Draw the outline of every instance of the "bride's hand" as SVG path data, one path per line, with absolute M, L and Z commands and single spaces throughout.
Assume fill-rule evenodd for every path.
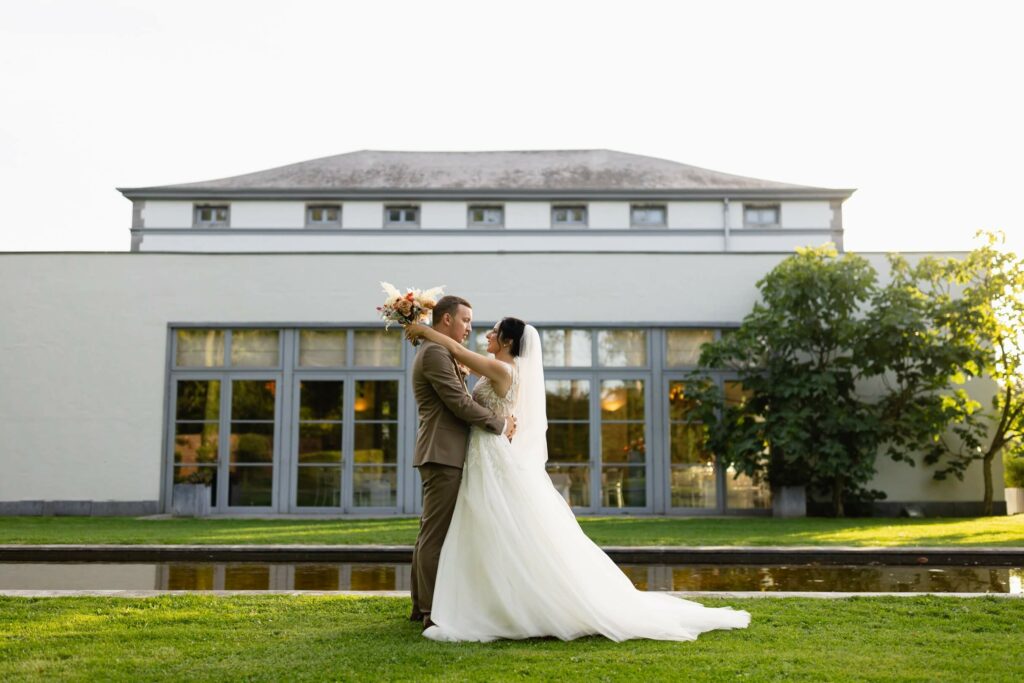
M 418 323 L 411 323 L 405 326 L 405 336 L 407 340 L 412 341 L 424 338 L 426 333 L 427 327 Z

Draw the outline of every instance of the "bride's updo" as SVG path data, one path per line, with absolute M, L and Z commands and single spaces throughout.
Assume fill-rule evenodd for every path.
M 521 351 L 522 337 L 526 326 L 525 322 L 517 318 L 511 317 L 505 317 L 498 325 L 498 337 L 500 342 L 511 341 L 510 352 L 513 357 L 519 356 Z

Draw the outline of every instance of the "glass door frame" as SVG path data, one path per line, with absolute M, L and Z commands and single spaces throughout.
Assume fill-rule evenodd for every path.
M 266 514 L 280 511 L 280 492 L 283 491 L 282 442 L 284 427 L 282 418 L 283 410 L 282 373 L 278 371 L 232 369 L 226 373 L 222 387 L 222 427 L 220 436 L 222 449 L 219 454 L 218 493 L 218 506 L 211 508 L 211 512 L 222 514 Z M 231 403 L 233 394 L 234 382 L 239 380 L 257 381 L 262 380 L 275 381 L 273 448 L 270 464 L 273 468 L 271 498 L 271 504 L 267 506 L 232 506 L 228 504 L 228 498 L 230 483 L 230 469 Z
M 648 369 L 605 367 L 584 368 L 545 368 L 545 380 L 584 380 L 590 383 L 589 410 L 589 458 L 586 464 L 590 469 L 589 493 L 591 505 L 586 507 L 577 506 L 571 507 L 575 514 L 607 514 L 611 515 L 650 514 L 655 508 L 653 478 L 652 438 L 654 421 L 651 409 L 652 387 L 652 371 Z M 644 428 L 645 451 L 644 456 L 645 482 L 645 507 L 604 507 L 602 493 L 603 470 L 604 464 L 602 456 L 601 382 L 610 380 L 640 380 L 644 382 L 644 397 L 645 405 Z M 637 465 L 621 464 L 623 468 Z M 614 462 L 609 467 L 617 466 Z
M 320 370 L 299 369 L 292 371 L 292 389 L 290 393 L 290 423 L 293 427 L 285 457 L 288 472 L 287 493 L 284 512 L 291 514 L 376 514 L 397 515 L 403 512 L 405 478 L 401 473 L 407 464 L 405 438 L 407 417 L 402 413 L 405 409 L 406 373 L 402 368 L 382 370 L 353 369 L 324 371 Z M 342 455 L 340 505 L 336 507 L 328 506 L 297 506 L 299 417 L 301 402 L 301 381 L 339 381 L 343 382 L 342 417 Z M 354 506 L 355 388 L 358 381 L 393 381 L 397 382 L 396 457 L 396 478 L 395 507 L 379 507 Z
M 170 511 L 173 504 L 173 492 L 175 463 L 174 458 L 177 415 L 177 387 L 180 382 L 216 380 L 220 382 L 218 421 L 218 452 L 214 495 L 218 503 L 210 507 L 210 514 L 255 515 L 279 512 L 278 500 L 284 484 L 281 463 L 283 425 L 282 372 L 273 370 L 216 369 L 175 370 L 171 375 L 169 383 L 169 397 L 165 419 L 167 430 L 165 448 L 168 455 L 165 464 L 165 480 L 166 512 Z M 274 428 L 272 457 L 269 464 L 273 468 L 271 502 L 270 506 L 229 506 L 228 501 L 230 474 L 231 402 L 233 383 L 237 380 L 262 380 L 275 382 Z
M 672 507 L 672 490 L 671 432 L 672 422 L 670 418 L 669 390 L 672 383 L 688 379 L 689 371 L 672 369 L 661 372 L 659 408 L 661 417 L 659 430 L 663 440 L 663 455 L 660 459 L 664 467 L 661 486 L 664 503 L 663 511 L 667 514 L 687 516 L 720 515 L 726 513 L 725 500 L 726 493 L 723 468 L 718 453 L 713 453 L 715 477 L 715 494 L 716 498 L 714 507 Z M 723 379 L 719 373 L 712 373 L 711 377 L 720 391 L 723 385 Z

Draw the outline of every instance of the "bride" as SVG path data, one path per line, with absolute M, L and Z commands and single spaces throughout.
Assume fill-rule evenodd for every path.
M 447 347 L 456 360 L 481 377 L 474 389 L 473 398 L 499 415 L 516 415 L 519 430 L 511 443 L 503 436 L 471 428 L 463 474 L 451 524 L 441 550 L 431 613 L 432 624 L 422 635 L 438 641 L 484 641 L 551 636 L 566 640 L 597 633 L 618 642 L 629 639 L 693 640 L 704 631 L 747 627 L 750 613 L 730 608 L 710 608 L 662 593 L 639 591 L 606 554 L 584 534 L 573 513 L 545 472 L 547 419 L 541 343 L 536 328 L 508 316 L 487 333 L 489 357 L 472 352 L 454 340 L 423 325 L 408 325 L 406 335 L 410 340 L 422 337 Z

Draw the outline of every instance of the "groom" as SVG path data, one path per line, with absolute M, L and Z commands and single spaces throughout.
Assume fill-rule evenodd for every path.
M 440 345 L 424 339 L 413 364 L 413 391 L 418 405 L 420 424 L 415 447 L 413 466 L 419 469 L 422 485 L 422 512 L 419 531 L 412 558 L 411 586 L 412 606 L 411 621 L 423 621 L 425 628 L 431 624 L 430 614 L 440 551 L 452 519 L 465 459 L 470 425 L 475 425 L 497 434 L 503 433 L 511 439 L 515 431 L 515 417 L 502 418 L 474 401 L 467 389 L 463 372 L 449 351 Z M 433 308 L 433 329 L 461 343 L 470 336 L 473 311 L 468 301 L 454 296 L 443 296 Z

